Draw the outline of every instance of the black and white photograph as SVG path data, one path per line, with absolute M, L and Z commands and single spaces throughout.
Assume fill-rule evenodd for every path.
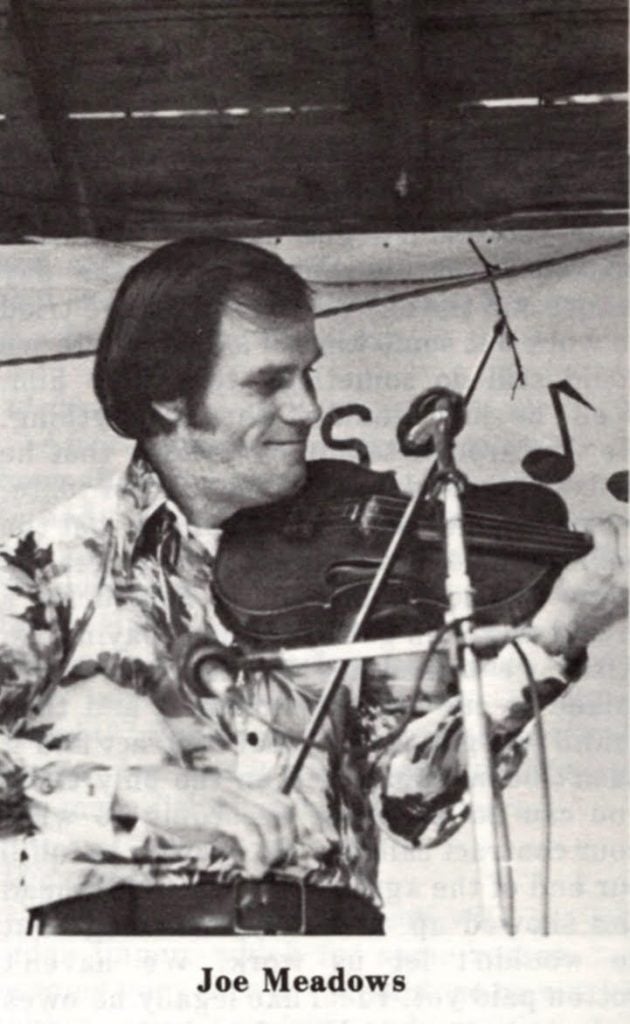
M 8 1023 L 128 1019 L 144 1023 L 302 1018 L 332 1024 L 427 1018 L 432 1022 L 621 1022 L 628 1014 L 627 313 L 627 7 L 621 0 L 0 0 L 0 384 L 4 499 L 0 507 L 0 1009 Z

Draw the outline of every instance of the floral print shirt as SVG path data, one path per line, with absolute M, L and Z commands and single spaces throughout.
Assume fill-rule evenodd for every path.
M 211 593 L 214 553 L 221 532 L 195 531 L 167 496 L 156 473 L 138 450 L 121 478 L 82 493 L 47 514 L 0 549 L 0 836 L 23 836 L 22 859 L 25 904 L 30 907 L 127 883 L 136 885 L 195 884 L 202 874 L 227 882 L 243 868 L 239 850 L 228 842 L 192 846 L 143 822 L 116 818 L 111 811 L 118 767 L 132 765 L 179 765 L 196 772 L 230 772 L 246 783 L 280 788 L 330 669 L 250 675 L 222 695 L 199 699 L 181 682 L 178 662 L 187 637 L 194 632 L 230 641 L 214 607 Z M 306 830 L 277 875 L 302 878 L 315 885 L 348 887 L 378 904 L 378 829 L 384 827 L 418 848 L 441 843 L 467 819 L 468 804 L 460 701 L 440 657 L 436 658 L 407 727 L 394 742 L 379 747 L 372 742 L 393 730 L 406 710 L 414 679 L 410 659 L 382 659 L 350 672 L 294 787 L 294 800 L 315 809 L 327 825 L 315 848 Z M 484 663 L 484 699 L 491 730 L 491 746 L 500 782 L 506 782 L 521 763 L 532 705 L 522 664 L 510 647 Z M 561 663 L 525 640 L 524 647 L 539 683 L 539 700 L 543 706 L 565 689 Z

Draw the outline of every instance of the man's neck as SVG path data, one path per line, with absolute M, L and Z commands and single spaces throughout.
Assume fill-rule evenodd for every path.
M 213 487 L 212 476 L 207 463 L 202 466 L 196 464 L 196 459 L 190 452 L 182 450 L 176 439 L 168 435 L 160 435 L 145 442 L 144 449 L 147 457 L 160 479 L 165 491 L 181 510 L 190 525 L 202 528 L 215 528 L 220 526 L 238 510 L 228 495 L 222 495 L 219 477 Z

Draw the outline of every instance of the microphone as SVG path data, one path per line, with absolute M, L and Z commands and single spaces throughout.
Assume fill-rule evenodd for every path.
M 438 428 L 445 428 L 451 438 L 457 435 L 465 425 L 466 409 L 464 397 L 446 387 L 436 386 L 424 391 L 413 401 L 409 409 L 400 420 L 397 427 L 397 439 L 401 453 L 405 455 L 424 456 L 436 452 L 435 435 Z
M 237 665 L 239 653 L 235 648 L 226 647 L 208 635 L 201 633 L 188 633 L 177 639 L 173 651 L 175 661 L 182 686 L 198 699 L 219 698 L 224 696 L 232 687 L 236 679 L 238 671 Z

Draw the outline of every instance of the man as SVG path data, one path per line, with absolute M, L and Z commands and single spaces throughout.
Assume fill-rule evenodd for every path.
M 297 492 L 304 480 L 306 439 L 320 415 L 312 377 L 320 354 L 307 284 L 277 257 L 245 243 L 201 238 L 167 244 L 130 270 L 119 288 L 101 337 L 95 367 L 95 389 L 110 426 L 138 443 L 123 479 L 78 496 L 11 541 L 2 552 L 4 627 L 0 657 L 1 780 L 0 820 L 5 835 L 22 834 L 25 894 L 35 930 L 46 933 L 380 933 L 383 927 L 377 883 L 378 837 L 369 792 L 378 790 L 381 824 L 418 847 L 440 843 L 468 816 L 460 707 L 438 662 L 419 713 L 396 741 L 365 757 L 371 741 L 393 729 L 413 686 L 415 667 L 410 657 L 367 666 L 361 686 L 343 687 L 289 798 L 281 794 L 282 782 L 321 691 L 322 672 L 251 676 L 201 697 L 190 690 L 180 671 L 181 655 L 192 633 L 232 640 L 213 607 L 210 582 L 222 524 L 240 509 L 266 505 Z M 535 621 L 540 644 L 523 643 L 544 705 L 560 694 L 584 666 L 584 645 L 625 610 L 621 523 L 598 524 L 592 554 L 567 569 Z M 524 668 L 509 648 L 484 666 L 484 687 L 498 777 L 506 782 L 523 758 L 520 733 L 532 714 Z

